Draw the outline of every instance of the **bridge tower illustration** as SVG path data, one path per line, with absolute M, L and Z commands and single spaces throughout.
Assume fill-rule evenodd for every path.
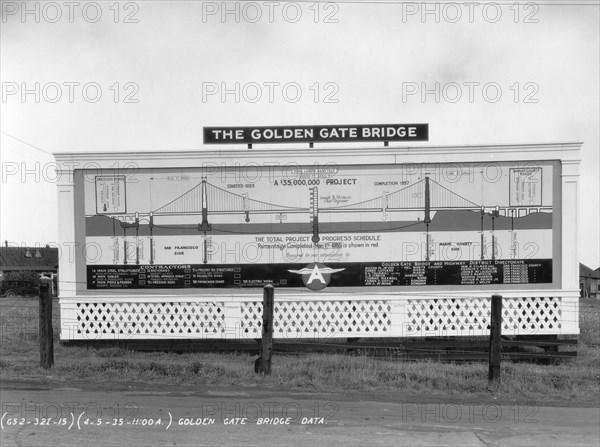
M 208 263 L 208 250 L 207 231 L 211 231 L 212 227 L 208 220 L 208 208 L 207 187 L 207 183 L 205 178 L 203 178 L 201 184 L 201 209 L 202 221 L 198 226 L 198 230 L 204 232 L 203 237 L 203 248 L 202 252 L 203 256 L 203 263 L 206 264 Z
M 201 186 L 201 207 L 202 221 L 198 227 L 199 231 L 203 231 L 205 232 L 211 230 L 211 226 L 208 221 L 208 203 L 206 187 L 207 184 L 206 179 L 202 179 Z

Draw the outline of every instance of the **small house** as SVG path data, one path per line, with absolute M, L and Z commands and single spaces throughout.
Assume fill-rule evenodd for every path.
M 579 277 L 580 289 L 580 293 L 582 298 L 591 298 L 600 299 L 600 267 L 595 270 L 593 270 L 584 264 L 580 263 L 580 272 Z
M 9 283 L 20 289 L 29 291 L 38 286 L 39 276 L 44 275 L 50 277 L 55 277 L 58 272 L 58 265 L 59 261 L 58 248 L 46 246 L 45 247 L 37 246 L 34 247 L 11 245 L 6 241 L 4 246 L 0 248 L 0 281 L 2 284 L 2 295 L 6 292 Z

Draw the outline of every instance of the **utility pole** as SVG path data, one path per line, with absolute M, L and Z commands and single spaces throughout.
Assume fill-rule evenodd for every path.
M 40 352 L 40 366 L 45 369 L 51 369 L 54 363 L 53 342 L 52 311 L 52 299 L 50 283 L 52 279 L 44 277 L 40 279 L 39 290 L 39 330 Z

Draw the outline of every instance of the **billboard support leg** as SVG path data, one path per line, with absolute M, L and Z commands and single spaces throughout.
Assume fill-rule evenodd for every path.
M 490 385 L 494 382 L 499 382 L 500 378 L 501 364 L 501 334 L 502 312 L 502 296 L 497 294 L 492 295 L 491 306 L 490 344 L 489 353 L 489 362 L 488 381 Z
M 263 294 L 263 307 L 262 330 L 262 335 L 260 353 L 260 357 L 255 362 L 255 373 L 264 373 L 264 375 L 270 375 L 271 371 L 272 346 L 273 332 L 273 321 L 274 299 L 274 287 L 270 284 L 264 285 Z

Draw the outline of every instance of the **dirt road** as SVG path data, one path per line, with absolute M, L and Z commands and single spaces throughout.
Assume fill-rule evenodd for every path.
M 486 403 L 463 401 L 386 395 L 304 393 L 250 388 L 226 389 L 183 390 L 172 387 L 157 389 L 149 387 L 115 391 L 87 390 L 80 388 L 48 388 L 28 386 L 24 383 L 2 382 L 0 399 L 2 412 L 1 446 L 71 446 L 92 445 L 115 446 L 195 446 L 199 445 L 282 446 L 290 445 L 317 446 L 383 445 L 432 446 L 596 446 L 600 444 L 600 408 L 584 408 L 541 406 L 534 404 L 498 404 L 491 400 Z

